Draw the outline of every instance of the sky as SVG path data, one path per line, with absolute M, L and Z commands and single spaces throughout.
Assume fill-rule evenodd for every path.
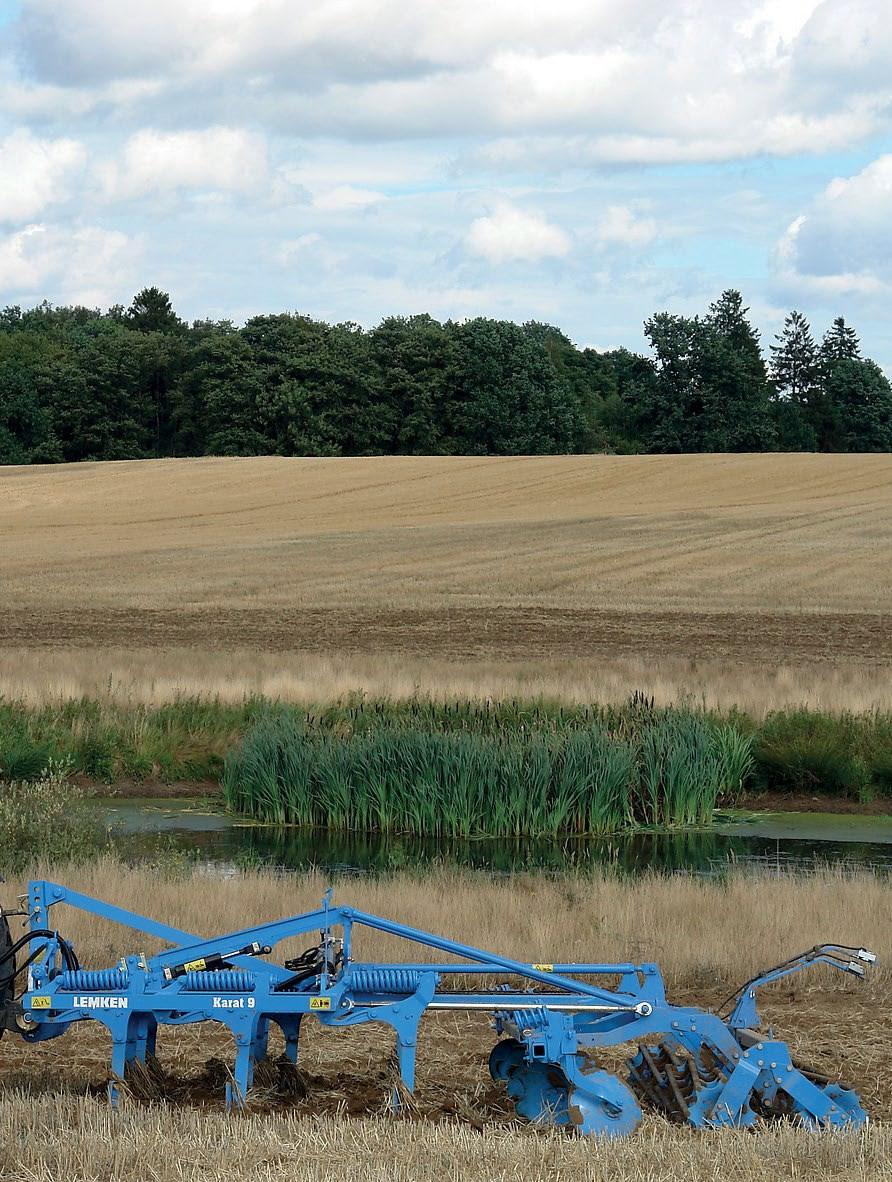
M 767 345 L 792 307 L 806 312 L 818 337 L 839 313 L 859 330 L 865 351 L 892 371 L 892 27 L 885 0 L 529 0 L 208 0 L 0 0 L 0 304 L 71 303 L 108 307 L 152 283 L 167 290 L 182 317 L 234 319 L 286 310 L 371 326 L 387 315 L 427 312 L 439 318 L 483 315 L 556 323 L 580 346 L 646 348 L 642 321 L 658 310 L 695 314 L 728 287 L 740 288 Z

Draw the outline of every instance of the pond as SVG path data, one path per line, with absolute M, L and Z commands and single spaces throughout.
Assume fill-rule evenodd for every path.
M 373 835 L 262 826 L 242 821 L 191 800 L 96 800 L 112 828 L 114 845 L 128 857 L 152 856 L 160 849 L 190 850 L 204 860 L 233 865 L 266 865 L 298 870 L 314 867 L 329 873 L 367 873 L 445 862 L 501 873 L 527 869 L 561 870 L 576 867 L 603 867 L 634 874 L 651 870 L 715 874 L 733 866 L 762 867 L 806 873 L 825 866 L 892 872 L 892 816 L 868 816 L 813 813 L 720 813 L 710 829 L 580 839 L 434 840 L 396 835 Z

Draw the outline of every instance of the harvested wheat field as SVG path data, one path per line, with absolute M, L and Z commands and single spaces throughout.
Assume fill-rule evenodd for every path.
M 750 705 L 803 701 L 857 708 L 889 700 L 887 672 L 892 656 L 892 461 L 887 455 L 579 456 L 512 458 L 201 459 L 7 468 L 0 470 L 0 692 L 92 692 L 99 676 L 140 697 L 177 688 L 248 691 L 276 686 L 286 696 L 364 688 L 403 694 L 453 684 L 464 693 L 543 692 L 602 699 L 642 687 L 667 698 L 685 693 Z M 115 678 L 94 651 L 99 647 L 119 666 L 133 657 L 135 673 Z M 244 685 L 234 685 L 230 656 L 235 652 Z M 251 653 L 263 654 L 263 670 L 253 675 Z
M 870 980 L 860 984 L 820 970 L 766 990 L 764 1013 L 801 1059 L 855 1085 L 875 1121 L 865 1133 L 818 1136 L 781 1124 L 750 1133 L 698 1133 L 651 1115 L 626 1143 L 592 1143 L 518 1124 L 502 1087 L 491 1082 L 485 1064 L 495 1036 L 482 1016 L 435 1015 L 421 1026 L 417 1103 L 399 1119 L 386 1112 L 394 1074 L 391 1037 L 373 1027 L 334 1033 L 308 1023 L 298 1078 L 260 1072 L 249 1115 L 226 1118 L 218 1108 L 231 1046 L 211 1028 L 165 1030 L 159 1042 L 160 1069 L 150 1080 L 134 1081 L 119 1115 L 110 1113 L 103 1100 L 109 1047 L 92 1022 L 51 1042 L 28 1047 L 7 1035 L 0 1044 L 0 1178 L 40 1180 L 63 1176 L 87 1180 L 298 1179 L 480 1179 L 569 1177 L 640 1180 L 734 1176 L 746 1179 L 885 1179 L 892 1145 L 892 1073 L 887 1032 L 892 946 L 892 889 L 887 881 L 828 874 L 811 879 L 734 877 L 726 883 L 653 877 L 631 883 L 588 877 L 491 879 L 445 869 L 423 879 L 408 875 L 341 882 L 336 893 L 359 907 L 523 957 L 656 958 L 662 963 L 673 999 L 714 1005 L 754 970 L 828 937 L 873 945 L 882 961 Z M 316 905 L 325 884 L 321 877 L 247 874 L 225 882 L 196 872 L 171 876 L 109 862 L 47 871 L 58 880 L 201 932 L 239 926 Z M 87 964 L 100 966 L 123 954 L 122 931 L 62 910 L 55 916 Z M 394 956 L 396 942 L 372 932 L 359 955 Z M 213 891 L 215 920 L 209 924 L 207 898 Z
M 817 1138 L 813 1134 L 788 1128 L 759 1133 L 694 1134 L 654 1122 L 645 1124 L 634 1143 L 612 1142 L 596 1145 L 534 1130 L 476 1129 L 472 1124 L 428 1125 L 385 1117 L 349 1121 L 321 1117 L 310 1120 L 289 1114 L 232 1119 L 159 1105 L 151 1110 L 127 1108 L 115 1116 L 98 1100 L 25 1092 L 0 1099 L 0 1177 L 6 1182 L 52 1182 L 60 1178 L 88 1182 L 331 1182 L 551 1182 L 558 1177 L 589 1182 L 672 1182 L 731 1178 L 746 1182 L 778 1182 L 782 1179 L 858 1182 L 879 1182 L 887 1178 L 892 1142 L 888 1126 L 874 1126 L 862 1134 Z

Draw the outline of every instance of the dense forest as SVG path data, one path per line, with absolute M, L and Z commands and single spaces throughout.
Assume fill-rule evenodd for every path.
M 577 348 L 561 330 L 535 321 L 524 324 L 482 318 L 441 323 L 427 315 L 388 318 L 370 331 L 351 323 L 332 325 L 298 314 L 262 315 L 239 327 L 227 321 L 181 321 L 164 291 L 146 287 L 128 308 L 8 307 L 0 313 L 0 464 L 204 455 L 538 454 L 567 452 L 892 451 L 892 388 L 878 365 L 862 356 L 856 332 L 839 316 L 817 342 L 803 314 L 789 314 L 766 359 L 739 292 L 729 289 L 699 317 L 657 313 L 644 326 L 652 355 Z

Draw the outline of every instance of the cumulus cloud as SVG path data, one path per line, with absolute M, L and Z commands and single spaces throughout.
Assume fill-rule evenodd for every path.
M 570 239 L 564 231 L 539 214 L 526 211 L 506 202 L 499 204 L 491 214 L 474 219 L 466 236 L 466 245 L 471 252 L 495 264 L 519 261 L 532 262 L 547 258 L 564 256 L 570 251 Z
M 888 19 L 888 9 L 883 0 L 824 0 L 815 6 L 798 39 L 794 70 L 799 84 L 819 86 L 831 94 L 842 86 L 857 91 L 862 91 L 878 86 L 888 94 L 889 65 L 892 58 L 892 27 Z
M 314 0 L 303 5 L 297 18 L 292 0 L 156 0 L 150 5 L 121 6 L 114 0 L 68 0 L 61 8 L 55 0 L 23 0 L 19 36 L 30 63 L 42 80 L 67 83 L 188 73 L 204 77 L 232 73 L 301 71 L 294 84 L 304 88 L 336 80 L 363 80 L 431 72 L 446 67 L 486 61 L 496 49 L 519 49 L 538 44 L 548 51 L 562 47 L 571 28 L 574 40 L 589 46 L 627 34 L 645 35 L 659 7 L 654 0 L 629 0 L 621 7 L 608 0 L 553 0 L 546 14 L 535 0 L 488 0 L 487 5 L 461 0 L 445 5 L 436 0 L 417 0 L 409 7 L 401 0 Z
M 632 209 L 622 205 L 611 205 L 597 223 L 596 233 L 598 240 L 606 244 L 613 244 L 631 247 L 639 247 L 646 246 L 658 236 L 657 222 L 651 218 L 638 216 Z
M 316 231 L 310 231 L 279 243 L 270 251 L 270 257 L 281 268 L 286 271 L 295 271 L 302 275 L 312 273 L 321 281 L 323 276 L 335 274 L 351 265 L 350 256 L 327 241 L 325 237 Z M 355 259 L 352 264 L 355 270 Z
M 268 171 L 266 143 L 263 137 L 242 130 L 224 127 L 213 127 L 198 131 L 164 133 L 150 129 L 140 131 L 127 140 L 119 158 L 105 164 L 98 169 L 103 193 L 110 200 L 132 199 L 152 194 L 164 194 L 183 189 L 240 193 L 252 193 L 266 183 Z
M 57 291 L 61 298 L 91 306 L 112 303 L 119 291 L 117 284 L 130 281 L 135 274 L 140 252 L 139 244 L 122 232 L 89 226 L 72 229 L 37 223 L 0 238 L 0 288 L 9 293 L 45 295 L 48 290 Z
M 892 223 L 892 153 L 878 158 L 854 176 L 832 180 L 809 207 L 791 222 L 778 244 L 776 254 L 779 270 L 785 280 L 828 293 L 848 291 L 866 293 L 879 291 L 892 283 L 892 238 L 888 229 Z
M 86 157 L 85 150 L 79 142 L 71 139 L 40 139 L 26 129 L 17 129 L 0 141 L 0 222 L 20 222 L 32 219 L 53 203 L 63 200 L 69 195 L 72 179 L 83 167 Z

